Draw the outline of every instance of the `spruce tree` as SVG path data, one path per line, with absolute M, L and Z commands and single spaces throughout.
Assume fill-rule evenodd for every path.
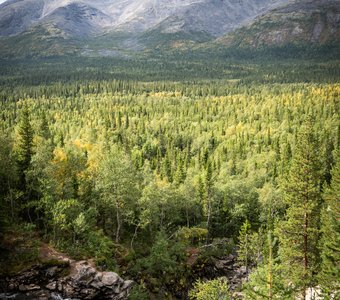
M 337 161 L 331 173 L 332 177 L 331 184 L 325 190 L 323 196 L 325 203 L 322 211 L 321 220 L 321 227 L 322 237 L 320 245 L 322 262 L 321 265 L 321 271 L 319 274 L 319 283 L 322 289 L 324 299 L 338 299 L 340 296 L 340 288 L 339 284 L 340 274 L 340 151 L 337 152 Z
M 18 172 L 20 183 L 20 188 L 25 191 L 26 184 L 25 173 L 30 166 L 31 160 L 33 153 L 33 135 L 34 133 L 30 121 L 30 114 L 27 105 L 25 105 L 22 112 L 21 119 L 18 130 L 17 145 L 17 156 Z
M 289 173 L 283 181 L 282 186 L 284 197 L 287 207 L 285 218 L 278 226 L 277 231 L 277 235 L 280 240 L 280 246 L 279 253 L 285 277 L 288 283 L 292 285 L 298 295 L 305 299 L 306 297 L 306 289 L 315 285 L 315 273 L 318 269 L 318 260 L 319 254 L 318 249 L 320 210 L 320 204 L 321 200 L 320 191 L 320 164 L 318 158 L 318 148 L 312 125 L 312 121 L 309 117 L 301 128 L 297 137 L 297 141 L 291 163 Z

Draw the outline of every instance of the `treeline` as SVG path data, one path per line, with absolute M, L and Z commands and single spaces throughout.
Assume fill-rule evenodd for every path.
M 33 224 L 47 240 L 76 257 L 94 257 L 101 268 L 117 269 L 141 283 L 137 298 L 146 297 L 143 287 L 162 296 L 165 291 L 184 299 L 196 271 L 187 264 L 187 251 L 191 248 L 199 248 L 204 259 L 238 248 L 240 263 L 253 270 L 244 292 L 249 299 L 292 299 L 293 295 L 303 295 L 308 287 L 315 287 L 326 298 L 337 292 L 339 272 L 339 205 L 338 151 L 340 143 L 339 104 L 340 84 L 249 84 L 212 82 L 195 84 L 161 82 L 149 83 L 117 81 L 42 85 L 18 88 L 14 96 L 11 90 L 2 89 L 0 107 L 0 160 L 1 226 L 5 229 L 22 222 Z M 209 288 L 197 284 L 199 292 Z M 197 298 L 197 292 L 190 295 Z

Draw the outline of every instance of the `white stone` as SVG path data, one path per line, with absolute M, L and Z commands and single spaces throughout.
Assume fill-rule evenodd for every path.
M 110 272 L 103 272 L 103 275 L 101 280 L 104 285 L 107 286 L 111 286 L 118 282 L 119 281 L 121 281 L 121 279 L 116 273 Z

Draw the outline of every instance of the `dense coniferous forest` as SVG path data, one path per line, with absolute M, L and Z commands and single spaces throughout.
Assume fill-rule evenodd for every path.
M 245 56 L 242 60 L 231 57 L 202 62 L 198 57 L 170 55 L 167 60 L 156 56 L 134 59 L 67 58 L 33 59 L 1 62 L 0 87 L 0 223 L 3 239 L 22 236 L 27 251 L 20 254 L 1 248 L 1 275 L 26 267 L 36 259 L 36 248 L 40 240 L 77 259 L 93 258 L 98 268 L 115 271 L 124 277 L 133 279 L 137 284 L 130 295 L 130 299 L 234 299 L 236 294 L 228 289 L 228 282 L 205 272 L 215 258 L 237 254 L 238 264 L 245 267 L 250 277 L 240 288 L 245 299 L 294 299 L 299 296 L 305 297 L 308 288 L 315 288 L 324 299 L 336 299 L 339 295 L 339 223 L 340 69 L 338 60 L 276 58 L 266 52 L 257 63 Z M 192 253 L 198 254 L 193 263 Z

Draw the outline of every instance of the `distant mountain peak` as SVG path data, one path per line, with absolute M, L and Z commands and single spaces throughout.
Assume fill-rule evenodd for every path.
M 220 36 L 245 22 L 253 19 L 258 15 L 277 5 L 289 0 L 136 0 L 33 0 L 12 0 L 1 5 L 0 16 L 0 36 L 5 36 L 19 34 L 36 25 L 52 23 L 58 27 L 60 23 L 70 21 L 75 26 L 75 20 L 71 20 L 72 17 L 82 19 L 79 26 L 85 23 L 90 25 L 82 29 L 74 28 L 76 36 L 79 32 L 86 36 L 85 28 L 89 30 L 88 34 L 101 33 L 108 30 L 113 31 L 144 32 L 162 26 L 170 26 L 165 31 L 172 32 L 178 30 L 204 31 L 214 36 Z M 95 29 L 90 29 L 91 24 Z M 58 14 L 59 19 L 55 18 Z
M 340 2 L 335 0 L 144 0 L 10 0 L 0 5 L 0 54 L 16 52 L 27 53 L 42 53 L 50 55 L 59 55 L 65 53 L 113 53 L 129 50 L 187 48 L 201 43 L 203 47 L 239 47 L 280 46 L 289 43 L 310 43 L 323 44 L 340 40 Z M 20 44 L 20 49 L 12 48 Z

